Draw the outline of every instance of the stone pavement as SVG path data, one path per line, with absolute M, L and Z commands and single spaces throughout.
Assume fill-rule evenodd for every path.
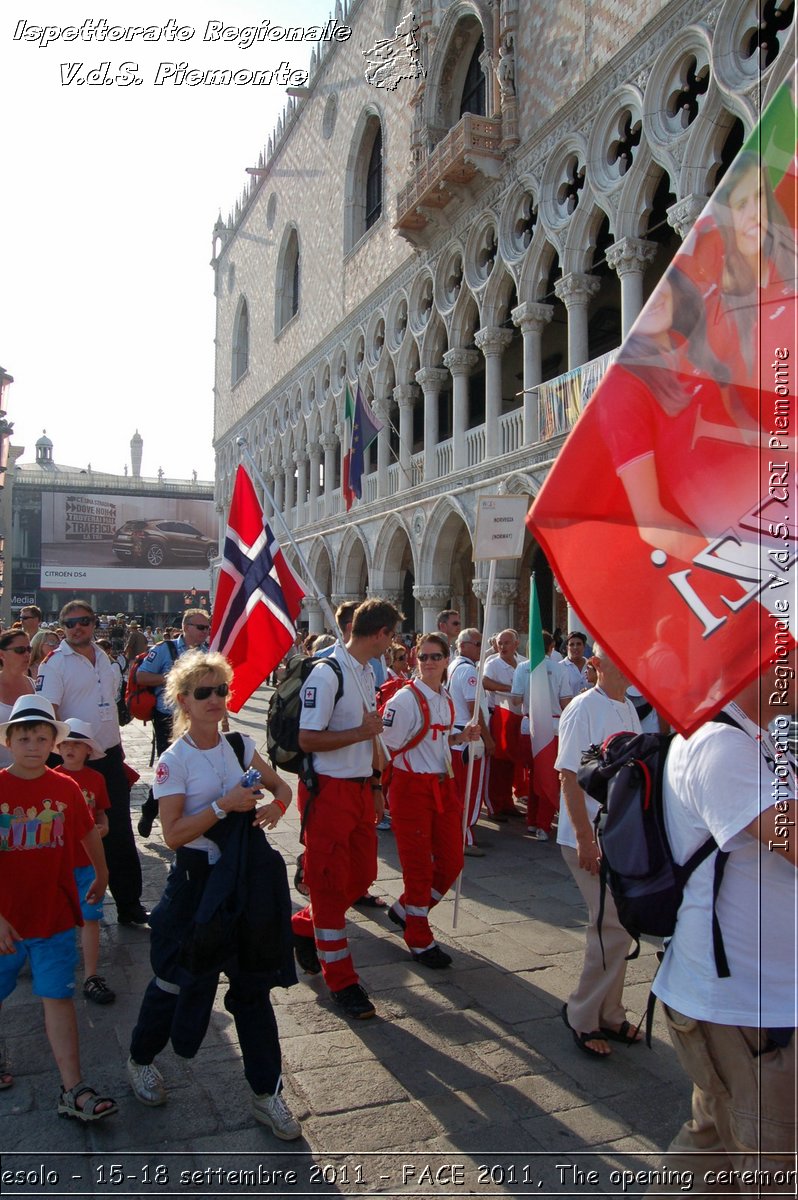
M 56 1118 L 57 1077 L 44 1034 L 40 1009 L 27 974 L 3 1008 L 0 1028 L 14 1061 L 15 1087 L 0 1093 L 1 1170 L 55 1171 L 58 1181 L 19 1185 L 2 1176 L 2 1194 L 271 1195 L 557 1195 L 619 1193 L 623 1184 L 612 1171 L 645 1172 L 662 1165 L 658 1156 L 689 1112 L 689 1090 L 658 1014 L 653 1049 L 615 1046 L 611 1059 L 598 1061 L 579 1052 L 562 1023 L 559 1011 L 582 966 L 584 909 L 555 844 L 529 840 L 521 820 L 501 826 L 483 819 L 480 834 L 487 855 L 466 860 L 460 916 L 453 931 L 451 898 L 436 908 L 433 924 L 455 961 L 450 971 L 430 972 L 413 963 L 383 910 L 352 910 L 350 928 L 354 960 L 380 1015 L 373 1021 L 350 1024 L 333 1010 L 320 977 L 302 976 L 298 987 L 273 992 L 284 1057 L 286 1098 L 303 1125 L 304 1142 L 281 1143 L 252 1119 L 233 1025 L 220 988 L 210 1030 L 198 1057 L 187 1062 L 167 1050 L 159 1061 L 171 1093 L 164 1108 L 146 1109 L 132 1097 L 125 1070 L 130 1033 L 149 974 L 147 931 L 118 927 L 110 897 L 102 932 L 101 968 L 119 999 L 104 1009 L 77 1000 L 84 1077 L 119 1100 L 120 1114 L 94 1126 Z M 160 897 L 171 856 L 156 827 L 150 840 L 140 842 L 148 907 Z M 149 730 L 135 722 L 123 732 L 128 758 L 143 776 L 134 791 L 134 816 L 151 777 Z M 655 962 L 651 946 L 629 967 L 626 997 L 631 1016 L 643 1016 Z M 393 836 L 381 831 L 378 889 L 388 900 L 400 894 L 401 879 Z M 268 691 L 262 689 L 232 724 L 262 741 Z M 300 844 L 294 805 L 272 839 L 287 859 L 290 877 Z M 598 1174 L 581 1187 L 579 1171 Z M 627 1194 L 645 1189 L 626 1178 Z

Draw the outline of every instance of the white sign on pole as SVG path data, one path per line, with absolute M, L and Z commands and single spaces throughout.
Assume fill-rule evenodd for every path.
M 529 505 L 528 496 L 489 495 L 479 497 L 473 557 L 474 561 L 518 558 L 522 555 L 525 530 L 525 520 Z

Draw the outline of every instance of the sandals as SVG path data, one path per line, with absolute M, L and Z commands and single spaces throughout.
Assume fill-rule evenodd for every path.
M 89 1000 L 99 1005 L 108 1005 L 115 1001 L 116 994 L 107 984 L 103 976 L 93 975 L 86 978 L 83 987 L 83 995 Z
M 103 1119 L 118 1112 L 118 1105 L 109 1097 L 100 1095 L 92 1088 L 79 1080 L 72 1089 L 66 1090 L 62 1088 L 57 1111 L 59 1115 L 71 1117 L 86 1123 Z M 82 1107 L 78 1106 L 77 1099 L 86 1096 Z M 98 1111 L 98 1106 L 104 1103 L 109 1104 L 107 1108 Z
M 605 1030 L 598 1030 L 586 1033 L 580 1033 L 572 1027 L 569 1021 L 566 1002 L 561 1006 L 560 1015 L 566 1027 L 571 1033 L 577 1047 L 588 1056 L 599 1058 L 608 1058 L 610 1055 L 589 1047 L 586 1043 L 594 1040 L 605 1040 L 609 1036 Z M 620 1026 L 623 1031 L 624 1026 Z
M 625 1045 L 630 1046 L 642 1041 L 640 1034 L 639 1026 L 632 1026 L 628 1020 L 624 1020 L 619 1028 L 616 1030 L 606 1027 L 600 1027 L 600 1034 L 604 1039 L 617 1042 Z
M 387 908 L 388 906 L 385 900 L 380 896 L 369 893 L 366 893 L 354 901 L 354 906 L 359 907 L 377 908 L 378 909 Z

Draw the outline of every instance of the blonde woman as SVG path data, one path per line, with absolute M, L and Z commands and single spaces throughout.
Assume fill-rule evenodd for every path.
M 171 1039 L 175 1053 L 191 1058 L 199 1048 L 208 1025 L 221 969 L 230 981 L 224 1004 L 235 1020 L 247 1080 L 253 1090 L 252 1113 L 280 1139 L 295 1140 L 302 1131 L 282 1097 L 280 1044 L 269 992 L 272 984 L 287 986 L 296 981 L 289 924 L 290 905 L 284 862 L 266 841 L 263 830 L 275 828 L 291 802 L 291 790 L 260 757 L 250 736 L 220 734 L 233 672 L 223 655 L 190 650 L 176 661 L 166 678 L 166 699 L 174 711 L 173 743 L 159 758 L 154 786 L 165 841 L 176 854 L 162 899 L 151 916 L 151 959 L 156 975 L 147 988 L 131 1041 L 128 1071 L 136 1097 L 147 1106 L 165 1104 L 168 1092 L 153 1059 Z M 248 940 L 237 923 L 230 941 L 221 943 L 221 962 L 201 966 L 188 953 L 197 951 L 197 933 L 211 934 L 214 923 L 203 920 L 210 898 L 226 897 L 225 887 L 231 873 L 230 853 L 243 855 L 232 860 L 235 899 L 247 920 Z M 261 783 L 251 786 L 242 779 L 243 770 L 255 767 L 261 774 Z M 263 787 L 272 797 L 261 805 Z
M 39 667 L 42 662 L 51 652 L 59 647 L 61 640 L 53 629 L 40 629 L 32 638 L 30 644 L 31 653 L 29 664 L 30 677 L 35 680 L 38 674 Z

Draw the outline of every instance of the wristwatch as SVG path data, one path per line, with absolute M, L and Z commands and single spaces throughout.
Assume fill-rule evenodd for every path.
M 228 815 L 227 811 L 221 808 L 218 802 L 214 800 L 211 803 L 211 808 L 218 820 L 222 820 Z

